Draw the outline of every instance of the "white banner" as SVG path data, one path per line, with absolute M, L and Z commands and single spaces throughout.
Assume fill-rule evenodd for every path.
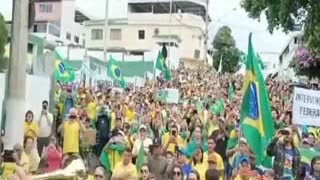
M 163 89 L 158 91 L 156 96 L 157 100 L 161 101 L 165 103 L 176 103 L 176 105 L 179 101 L 179 90 L 177 89 L 172 89 L 166 88 L 168 89 Z
M 320 126 L 320 91 L 310 90 L 302 88 L 298 88 L 296 87 L 294 88 L 293 107 L 293 111 L 292 123 L 294 124 L 303 125 Z

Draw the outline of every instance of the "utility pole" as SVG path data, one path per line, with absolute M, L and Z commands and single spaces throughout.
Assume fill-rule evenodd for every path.
M 207 43 L 208 39 L 208 34 L 209 18 L 209 12 L 208 14 L 209 6 L 209 0 L 206 0 L 206 6 L 205 21 L 205 25 L 204 40 L 204 63 L 207 64 L 208 64 L 207 54 L 208 48 L 208 44 L 207 46 L 208 42 Z
M 25 98 L 26 86 L 26 62 L 27 54 L 28 32 L 28 10 L 29 0 L 13 0 L 13 9 L 12 14 L 13 21 L 11 31 L 10 59 L 9 64 L 9 68 L 7 76 L 6 97 L 5 101 L 6 105 L 5 132 L 5 137 L 6 141 L 3 148 L 11 150 L 16 143 L 23 144 L 24 129 L 25 108 L 26 102 Z
M 106 63 L 107 59 L 107 43 L 108 39 L 107 41 L 108 35 L 108 29 L 109 13 L 109 0 L 106 0 L 106 5 L 105 3 L 106 8 L 105 13 L 105 20 L 104 35 L 103 34 L 104 42 L 104 60 Z
M 169 70 L 171 67 L 171 43 L 172 39 L 170 38 L 173 36 L 171 36 L 172 20 L 172 12 L 173 0 L 170 1 L 170 5 L 169 12 L 170 10 L 169 23 L 170 24 L 169 31 L 169 37 L 168 52 L 169 56 L 168 64 Z

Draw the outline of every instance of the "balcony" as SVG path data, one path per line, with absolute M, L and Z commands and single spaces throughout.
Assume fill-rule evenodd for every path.
M 60 27 L 52 23 L 36 23 L 32 26 L 34 27 L 31 29 L 32 32 L 37 33 L 49 34 L 54 36 L 58 38 L 60 38 Z

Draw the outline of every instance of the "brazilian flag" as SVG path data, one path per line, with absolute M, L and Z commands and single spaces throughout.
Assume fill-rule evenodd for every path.
M 55 68 L 53 76 L 54 76 L 55 80 L 57 80 L 65 84 L 66 83 L 74 81 L 75 77 L 74 69 L 66 62 L 68 61 L 64 61 L 58 53 L 56 51 L 55 56 Z
M 167 65 L 162 51 L 159 51 L 158 54 L 156 62 L 155 68 L 161 71 L 162 71 L 162 72 L 164 75 L 164 79 L 168 81 L 169 80 L 171 79 L 171 72 Z
M 254 51 L 252 43 L 252 34 L 250 34 L 249 39 L 248 51 L 247 55 L 246 68 L 246 72 L 243 85 L 244 94 L 242 102 L 241 111 L 241 126 L 244 137 L 247 139 L 249 145 L 253 151 L 256 158 L 256 165 L 267 164 L 268 159 L 265 155 L 265 150 L 274 135 L 274 128 L 268 96 L 267 89 L 259 65 L 258 60 Z
M 125 81 L 124 81 L 120 67 L 117 64 L 117 62 L 111 55 L 108 63 L 108 66 L 107 75 L 118 83 L 121 88 L 125 89 L 127 86 Z

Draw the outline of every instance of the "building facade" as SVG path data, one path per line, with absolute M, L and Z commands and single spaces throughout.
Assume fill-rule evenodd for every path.
M 294 69 L 289 67 L 290 63 L 293 59 L 295 55 L 298 48 L 302 46 L 303 41 L 302 40 L 302 34 L 300 33 L 295 33 L 291 35 L 291 37 L 280 54 L 279 59 L 279 75 L 281 79 L 288 80 L 295 80 L 297 79 L 293 70 Z
M 89 17 L 84 14 L 76 5 L 75 0 L 35 0 L 35 22 L 32 27 L 30 31 L 34 34 L 49 41 L 59 45 L 63 45 L 84 46 L 85 44 L 82 22 L 85 20 L 89 20 Z
M 204 53 L 204 36 L 205 22 L 204 17 L 206 8 L 203 1 L 190 0 L 176 1 L 172 4 L 172 15 L 170 15 L 170 0 L 129 0 L 127 5 L 128 7 L 127 18 L 115 19 L 110 19 L 108 23 L 107 34 L 106 38 L 104 34 L 105 20 L 88 21 L 84 22 L 86 38 L 86 48 L 94 50 L 103 50 L 104 46 L 106 45 L 108 51 L 115 52 L 123 52 L 124 54 L 144 56 L 146 53 L 160 49 L 163 44 L 166 44 L 173 51 L 178 51 L 180 61 L 181 60 L 192 61 L 198 61 L 203 60 Z

